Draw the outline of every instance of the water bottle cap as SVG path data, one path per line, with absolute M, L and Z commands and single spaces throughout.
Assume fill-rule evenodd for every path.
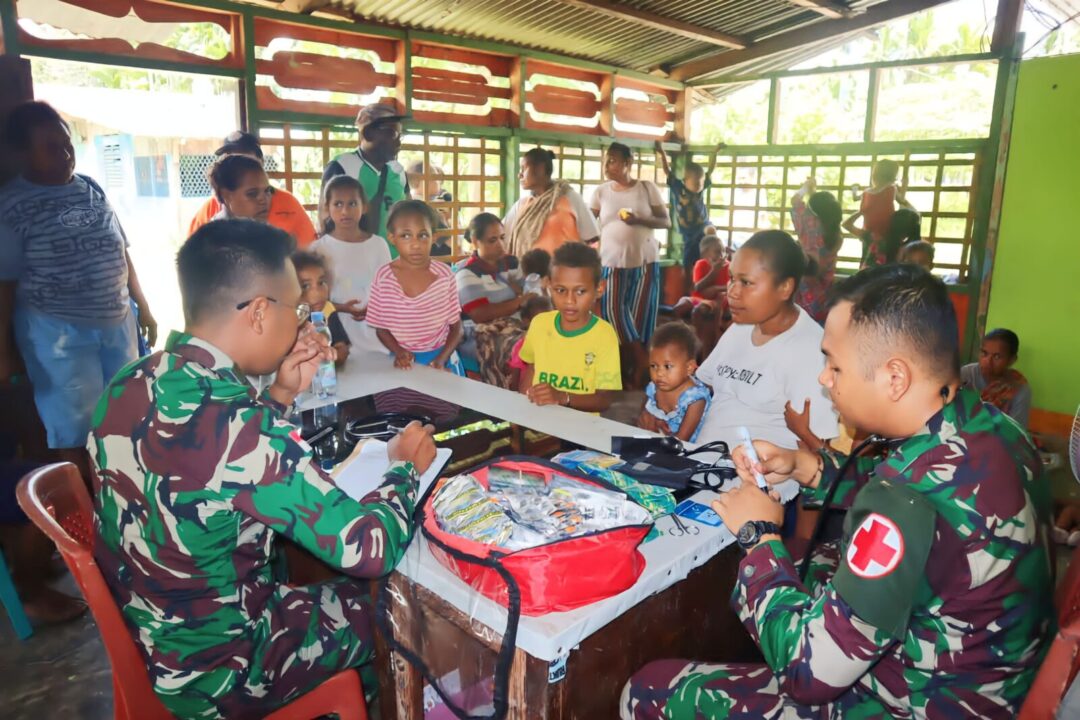
M 325 322 L 325 317 L 324 312 L 320 311 L 312 311 L 310 315 L 311 319 L 313 323 Z

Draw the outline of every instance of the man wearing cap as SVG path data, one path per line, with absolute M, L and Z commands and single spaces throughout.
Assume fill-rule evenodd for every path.
M 271 200 L 267 223 L 283 230 L 293 236 L 300 248 L 308 247 L 316 238 L 317 233 L 309 215 L 297 198 L 286 190 L 275 187 Z M 255 158 L 260 162 L 264 162 L 264 155 L 257 138 L 254 134 L 241 131 L 235 131 L 227 136 L 222 145 L 215 151 L 214 155 L 239 154 Z M 188 231 L 189 236 L 216 216 L 221 208 L 220 202 L 213 195 L 200 208 L 192 219 Z
M 410 190 L 405 169 L 396 161 L 401 145 L 402 126 L 401 121 L 407 118 L 390 105 L 375 103 L 361 108 L 355 121 L 360 137 L 358 149 L 337 156 L 325 168 L 322 179 L 324 184 L 331 178 L 338 175 L 347 175 L 357 178 L 363 187 L 367 206 L 362 222 L 364 229 L 383 238 L 387 236 L 387 216 L 394 203 L 410 197 Z M 325 212 L 320 206 L 320 220 Z M 391 254 L 397 256 L 392 246 Z

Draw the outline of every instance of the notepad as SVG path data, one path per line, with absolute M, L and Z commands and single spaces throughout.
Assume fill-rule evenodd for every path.
M 386 443 L 378 440 L 368 440 L 361 447 L 358 453 L 334 474 L 335 481 L 339 488 L 358 501 L 379 487 L 390 464 Z M 420 497 L 437 478 L 450 459 L 453 451 L 446 448 L 437 448 L 436 456 L 428 470 L 421 476 L 417 497 Z

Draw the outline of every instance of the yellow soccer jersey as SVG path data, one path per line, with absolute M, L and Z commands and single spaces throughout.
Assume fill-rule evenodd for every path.
M 560 315 L 556 310 L 540 314 L 533 318 L 520 352 L 521 360 L 534 366 L 533 384 L 547 383 L 557 390 L 575 394 L 590 394 L 600 390 L 618 390 L 622 389 L 618 338 L 612 326 L 594 314 L 583 328 L 573 331 L 564 331 L 561 326 Z

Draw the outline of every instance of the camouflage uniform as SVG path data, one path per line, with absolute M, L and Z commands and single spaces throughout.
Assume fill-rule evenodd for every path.
M 411 536 L 415 473 L 410 463 L 392 464 L 381 486 L 359 503 L 346 495 L 312 462 L 311 450 L 284 416 L 285 408 L 264 396 L 260 398 L 224 352 L 194 337 L 173 333 L 163 350 L 127 366 L 113 379 L 95 410 L 89 447 L 96 469 L 96 558 L 147 661 L 155 691 L 170 711 L 182 718 L 258 717 L 309 690 L 339 670 L 361 664 L 371 659 L 370 608 L 364 584 L 345 579 L 315 586 L 292 587 L 276 582 L 271 567 L 273 541 L 279 533 L 351 576 L 370 578 L 385 574 L 398 562 Z
M 1037 453 L 1023 430 L 1000 411 L 981 403 L 977 394 L 966 390 L 929 421 L 922 432 L 902 442 L 882 461 L 861 458 L 836 495 L 841 505 L 849 504 L 836 572 L 817 587 L 804 588 L 786 548 L 776 541 L 759 545 L 742 560 L 732 604 L 761 650 L 768 665 L 705 665 L 676 660 L 648 664 L 625 686 L 620 706 L 623 718 L 746 718 L 1015 717 L 1042 658 L 1052 619 L 1050 572 L 1046 536 L 1050 499 Z M 836 476 L 841 458 L 827 454 L 824 478 L 809 499 L 819 501 Z

